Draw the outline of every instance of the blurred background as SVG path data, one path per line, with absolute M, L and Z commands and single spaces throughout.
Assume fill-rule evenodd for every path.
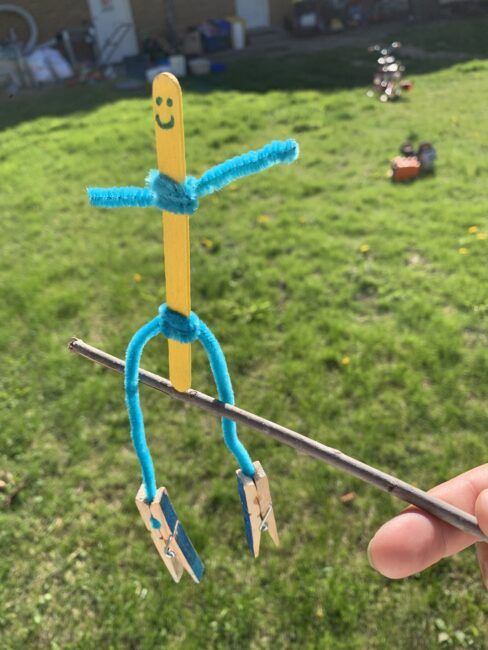
M 334 650 L 464 648 L 486 650 L 488 607 L 472 548 L 404 581 L 388 581 L 369 568 L 365 550 L 377 527 L 403 507 L 393 498 L 242 427 L 240 433 L 254 459 L 261 461 L 269 477 L 282 545 L 278 550 L 264 538 L 259 559 L 252 559 L 246 546 L 233 462 L 222 442 L 219 421 L 145 388 L 141 391 L 149 441 L 157 472 L 207 569 L 202 584 L 171 582 L 133 503 L 141 480 L 131 444 L 121 378 L 67 352 L 72 335 L 122 358 L 132 333 L 156 314 L 165 298 L 160 216 L 152 210 L 98 210 L 87 205 L 86 186 L 142 185 L 147 171 L 156 164 L 150 81 L 162 70 L 176 73 L 184 90 L 187 172 L 197 177 L 212 165 L 276 139 L 297 138 L 302 153 L 297 163 L 239 182 L 208 198 L 191 221 L 192 307 L 217 334 L 226 354 L 239 406 L 292 428 L 425 489 L 486 460 L 488 349 L 488 224 L 486 134 L 488 127 L 488 2 L 466 1 L 115 0 L 21 1 L 0 5 L 0 356 L 0 647 L 5 648 L 321 648 Z M 167 377 L 167 343 L 155 340 L 148 347 L 142 366 Z M 214 390 L 203 353 L 194 345 L 194 387 L 213 395 Z
M 180 74 L 185 74 L 187 59 L 193 72 L 204 74 L 212 63 L 204 56 L 233 49 L 238 51 L 250 47 L 258 52 L 287 48 L 288 37 L 309 37 L 321 34 L 329 36 L 351 30 L 356 31 L 393 20 L 412 22 L 449 16 L 478 15 L 486 8 L 486 2 L 470 0 L 245 0 L 208 0 L 201 2 L 166 0 L 85 0 L 74 3 L 60 3 L 53 1 L 24 0 L 18 3 L 0 3 L 0 78 L 11 94 L 22 88 L 69 78 L 73 83 L 125 76 L 135 85 L 137 79 L 153 77 L 157 70 L 166 67 Z M 220 71 L 223 66 L 213 61 L 213 71 Z

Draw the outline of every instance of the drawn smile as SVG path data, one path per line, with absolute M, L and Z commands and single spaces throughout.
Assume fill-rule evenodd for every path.
M 164 122 L 160 119 L 159 115 L 156 114 L 156 121 L 159 127 L 163 129 L 169 129 L 173 128 L 175 122 L 173 114 L 171 117 L 168 121 Z
M 165 130 L 173 128 L 175 123 L 174 115 L 171 115 L 170 119 L 166 121 L 162 121 L 159 115 L 156 113 L 155 120 L 159 127 Z M 163 97 L 156 97 L 156 105 L 160 107 L 163 102 Z M 167 106 L 171 108 L 173 104 L 172 98 L 168 97 L 166 103 Z

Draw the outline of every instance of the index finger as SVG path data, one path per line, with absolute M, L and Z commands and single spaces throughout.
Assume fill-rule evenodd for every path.
M 404 512 L 386 523 L 379 529 L 371 541 L 368 550 L 370 561 L 374 568 L 384 575 L 391 578 L 403 578 L 423 570 L 445 557 L 455 554 L 477 541 L 474 537 L 440 520 L 416 507 L 412 506 Z M 488 463 L 460 475 L 433 488 L 429 493 L 474 515 L 477 497 L 483 490 L 488 489 Z M 484 522 L 479 522 L 482 527 Z

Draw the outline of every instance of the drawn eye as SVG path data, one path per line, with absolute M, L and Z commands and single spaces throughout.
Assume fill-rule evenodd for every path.
M 171 98 L 168 98 L 166 103 L 168 107 L 171 107 L 173 104 L 173 102 Z
M 161 97 L 157 97 L 156 99 L 156 103 L 159 107 L 163 102 L 163 101 Z

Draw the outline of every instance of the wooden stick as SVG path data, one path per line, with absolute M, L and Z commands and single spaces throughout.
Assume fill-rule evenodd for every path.
M 157 157 L 159 171 L 177 182 L 184 182 L 186 175 L 185 147 L 183 115 L 182 92 L 177 78 L 169 73 L 162 73 L 154 79 L 152 88 Z M 166 287 L 166 303 L 172 309 L 188 317 L 191 309 L 190 280 L 190 253 L 189 216 L 177 215 L 164 211 L 162 216 L 163 226 L 164 256 Z M 185 391 L 191 387 L 191 345 L 168 340 L 169 376 L 173 386 L 180 391 Z
M 483 542 L 488 542 L 488 538 L 481 530 L 474 516 L 407 483 L 323 444 L 285 427 L 234 406 L 229 405 L 198 391 L 191 389 L 185 392 L 178 392 L 168 380 L 140 368 L 139 381 L 169 396 L 209 412 L 218 417 L 225 417 L 247 426 L 297 450 L 335 467 L 404 501 L 418 507 Z M 76 338 L 69 343 L 69 350 L 123 375 L 125 367 L 124 361 L 87 344 Z

